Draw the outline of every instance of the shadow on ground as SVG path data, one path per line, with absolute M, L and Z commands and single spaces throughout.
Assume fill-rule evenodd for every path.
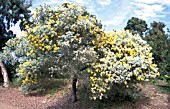
M 52 105 L 46 108 L 49 109 L 135 109 L 147 109 L 145 108 L 140 108 L 143 107 L 147 107 L 150 103 L 150 98 L 144 95 L 146 94 L 140 92 L 141 96 L 137 98 L 134 99 L 136 100 L 129 98 L 131 97 L 127 97 L 123 99 L 121 99 L 121 96 L 115 96 L 115 98 L 111 98 L 113 99 L 110 101 L 107 99 L 101 101 L 99 100 L 94 101 L 90 100 L 88 96 L 89 96 L 88 92 L 84 91 L 86 90 L 82 88 L 80 89 L 78 89 L 78 94 L 77 92 L 78 97 L 78 101 L 76 103 L 72 103 L 70 97 L 72 96 L 69 94 L 59 99 Z M 119 101 L 116 101 L 117 100 Z

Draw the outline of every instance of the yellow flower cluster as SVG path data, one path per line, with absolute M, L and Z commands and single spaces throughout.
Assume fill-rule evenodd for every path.
M 33 84 L 38 84 L 38 76 L 36 72 L 33 70 L 37 69 L 36 66 L 38 66 L 38 62 L 35 60 L 28 60 L 24 62 L 22 63 L 24 64 L 20 64 L 17 70 L 18 72 L 18 74 L 17 75 L 21 77 L 22 77 L 22 85 L 30 84 L 35 85 Z
M 97 21 L 95 16 L 89 16 L 84 7 L 81 6 L 76 4 L 70 4 L 66 3 L 61 6 L 57 6 L 59 7 L 53 9 L 49 6 L 45 6 L 35 10 L 33 18 L 31 20 L 32 24 L 29 24 L 25 22 L 25 28 L 26 32 L 25 37 L 27 37 L 31 44 L 37 48 L 38 49 L 44 51 L 55 52 L 62 49 L 62 47 L 67 46 L 72 46 L 72 45 L 84 43 L 86 39 L 87 38 L 91 36 L 97 36 L 100 30 L 102 28 L 97 25 Z
M 128 82 L 132 80 L 135 77 L 137 81 L 141 81 L 148 80 L 148 78 L 155 78 L 155 77 L 160 75 L 160 74 L 156 65 L 152 61 L 153 59 L 151 51 L 151 47 L 139 36 L 137 35 L 133 35 L 127 31 L 121 31 L 119 32 L 108 32 L 102 35 L 95 42 L 94 40 L 95 47 L 93 48 L 93 52 L 97 52 L 96 53 L 99 57 L 97 61 L 91 64 L 92 68 L 87 71 L 90 75 L 91 83 L 91 91 L 93 94 L 94 99 L 98 98 L 101 99 L 105 95 L 106 91 L 110 89 L 112 84 L 117 83 L 124 83 L 128 88 Z

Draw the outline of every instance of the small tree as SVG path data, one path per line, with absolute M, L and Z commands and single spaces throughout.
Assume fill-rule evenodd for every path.
M 73 77 L 73 102 L 77 101 L 76 100 L 75 89 L 77 77 L 81 74 L 80 71 L 86 62 L 90 61 L 92 59 L 82 58 L 86 55 L 90 54 L 85 52 L 93 45 L 92 40 L 96 38 L 100 34 L 101 30 L 101 26 L 94 15 L 89 15 L 85 8 L 79 5 L 75 4 L 70 4 L 66 3 L 54 9 L 46 5 L 36 9 L 32 18 L 29 22 L 25 21 L 24 25 L 26 30 L 24 37 L 12 40 L 18 40 L 18 44 L 14 45 L 15 49 L 16 55 L 18 54 L 17 50 L 21 50 L 20 55 L 25 58 L 20 61 L 17 67 L 17 74 L 21 82 L 21 86 L 23 90 L 31 91 L 34 86 L 38 84 L 38 80 L 45 78 L 47 75 L 51 75 L 51 72 L 56 71 L 60 72 L 61 75 L 67 75 Z M 41 69 L 47 69 L 45 72 Z M 20 48 L 22 45 L 23 49 Z M 19 42 L 22 40 L 24 42 Z M 8 43 L 10 43 L 11 39 Z

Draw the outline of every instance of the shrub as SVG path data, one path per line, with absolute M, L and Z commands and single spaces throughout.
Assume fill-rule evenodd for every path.
M 93 47 L 93 52 L 95 52 L 98 57 L 98 58 L 95 62 L 91 63 L 91 67 L 86 71 L 90 74 L 91 84 L 91 88 L 92 96 L 94 100 L 97 98 L 102 99 L 103 96 L 107 97 L 107 91 L 111 89 L 112 85 L 121 84 L 123 84 L 127 86 L 138 81 L 146 81 L 150 78 L 156 78 L 154 77 L 161 75 L 158 71 L 157 65 L 153 63 L 153 59 L 151 51 L 151 47 L 148 45 L 146 41 L 142 40 L 142 38 L 141 37 L 137 35 L 133 35 L 127 31 L 121 31 L 119 32 L 109 32 L 103 35 L 97 39 L 94 43 L 96 46 Z

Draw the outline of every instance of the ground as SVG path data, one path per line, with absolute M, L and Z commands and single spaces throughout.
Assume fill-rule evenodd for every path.
M 71 93 L 70 89 L 70 85 L 66 85 L 68 86 L 63 86 L 69 89 L 68 90 L 64 89 L 58 91 L 52 94 L 48 94 L 44 95 L 38 94 L 26 95 L 22 93 L 19 89 L 15 88 L 6 88 L 0 87 L 0 108 L 5 109 L 90 109 L 88 108 L 93 109 L 93 102 L 89 103 L 85 102 L 85 100 L 81 100 L 80 95 L 79 97 L 80 90 L 78 90 L 78 99 L 79 99 L 76 103 L 72 103 L 70 99 L 70 93 Z M 163 93 L 160 89 L 160 87 L 164 87 L 165 85 L 164 83 L 156 84 L 149 83 L 147 84 L 140 84 L 139 87 L 141 87 L 142 91 L 145 95 L 140 98 L 134 103 L 132 103 L 128 101 L 121 103 L 121 105 L 114 104 L 108 107 L 107 106 L 103 109 L 170 109 L 170 93 L 166 92 L 167 93 Z M 101 109 L 101 107 L 96 107 L 99 108 Z M 169 91 L 170 89 L 170 88 L 168 89 Z

